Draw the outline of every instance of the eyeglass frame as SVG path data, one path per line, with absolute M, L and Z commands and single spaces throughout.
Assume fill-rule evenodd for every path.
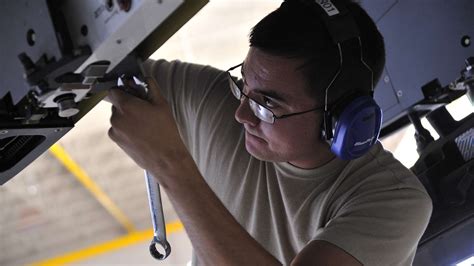
M 243 67 L 243 62 L 237 65 L 230 68 L 226 71 L 232 95 L 238 100 L 241 101 L 244 95 L 249 101 L 249 106 L 255 116 L 261 120 L 267 123 L 274 124 L 276 119 L 281 119 L 286 118 L 319 110 L 324 110 L 326 106 L 320 106 L 309 110 L 287 114 L 282 115 L 278 116 L 273 113 L 273 111 L 259 103 L 243 92 L 243 89 L 238 85 L 236 80 L 232 76 L 230 72 L 231 71 L 239 67 Z M 266 120 L 258 111 L 257 107 L 264 111 L 269 112 L 267 117 L 271 117 L 271 121 Z M 240 93 L 240 97 L 234 93 L 233 86 L 238 89 Z

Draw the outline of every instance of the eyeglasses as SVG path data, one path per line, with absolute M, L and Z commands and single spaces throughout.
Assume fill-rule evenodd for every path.
M 265 122 L 272 124 L 274 123 L 276 119 L 281 119 L 310 112 L 324 109 L 324 107 L 317 107 L 306 111 L 287 114 L 279 116 L 276 116 L 271 110 L 257 102 L 257 101 L 251 98 L 243 92 L 243 90 L 239 84 L 237 78 L 233 77 L 230 72 L 238 68 L 243 66 L 243 63 L 232 67 L 226 71 L 228 75 L 228 79 L 231 91 L 234 96 L 240 101 L 244 95 L 248 99 L 250 108 L 256 117 Z

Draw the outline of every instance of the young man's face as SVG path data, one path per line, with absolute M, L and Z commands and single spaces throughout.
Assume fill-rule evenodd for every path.
M 240 105 L 235 113 L 235 119 L 245 127 L 246 150 L 258 159 L 269 161 L 287 162 L 302 168 L 311 168 L 316 167 L 332 158 L 327 144 L 320 139 L 320 127 L 322 116 L 322 111 L 315 111 L 276 120 L 273 124 L 267 123 L 257 118 L 250 109 L 247 98 L 243 97 Z M 298 59 L 291 59 L 270 55 L 256 48 L 250 48 L 244 63 L 242 71 L 244 80 L 243 92 L 247 95 L 272 111 L 277 116 L 305 111 L 318 107 L 318 102 L 308 94 L 308 85 L 299 67 L 302 65 L 303 61 Z

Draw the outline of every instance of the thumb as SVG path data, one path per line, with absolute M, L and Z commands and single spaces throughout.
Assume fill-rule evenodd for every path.
M 146 83 L 148 86 L 148 98 L 151 103 L 156 104 L 163 104 L 167 103 L 167 100 L 166 99 L 160 91 L 161 89 L 154 78 L 150 77 L 146 77 L 145 79 Z

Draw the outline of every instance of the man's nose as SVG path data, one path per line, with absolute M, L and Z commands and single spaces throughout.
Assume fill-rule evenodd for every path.
M 244 124 L 244 123 L 248 124 L 252 126 L 256 126 L 260 121 L 254 114 L 250 108 L 249 101 L 247 97 L 243 95 L 242 96 L 239 106 L 235 112 L 235 118 L 239 123 Z

